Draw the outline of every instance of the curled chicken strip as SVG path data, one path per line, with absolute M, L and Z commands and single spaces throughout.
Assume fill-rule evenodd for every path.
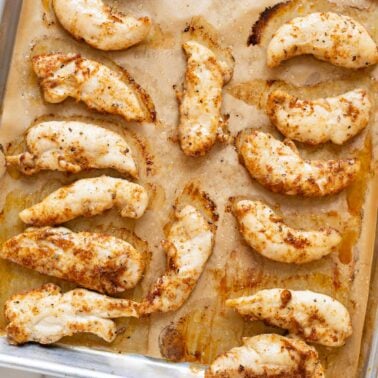
M 259 201 L 241 200 L 234 205 L 233 212 L 239 224 L 239 231 L 250 246 L 260 254 L 272 260 L 287 263 L 303 264 L 313 261 L 318 260 L 334 251 L 340 243 L 342 238 L 338 231 L 331 228 L 327 228 L 316 231 L 306 231 L 289 227 L 284 223 L 282 218 L 273 212 L 271 208 Z
M 122 116 L 127 121 L 149 122 L 154 121 L 156 116 L 154 106 L 149 96 L 129 75 L 126 71 L 119 72 L 111 69 L 104 65 L 95 61 L 83 58 L 79 55 L 58 53 L 34 56 L 32 60 L 33 68 L 39 79 L 44 95 L 45 100 L 50 103 L 60 103 L 70 97 L 83 102 L 90 108 L 98 111 Z
M 228 352 L 218 357 L 212 364 L 205 374 L 205 378 L 236 378 L 259 377 L 269 378 L 280 377 L 325 378 L 324 370 L 320 362 L 318 354 L 315 348 L 311 347 L 301 340 L 281 336 L 274 334 L 264 334 L 253 337 L 243 338 L 243 346 L 234 348 Z
M 180 102 L 180 120 L 179 131 L 181 147 L 184 153 L 189 156 L 203 156 L 210 150 L 216 141 L 218 133 L 221 133 L 223 122 L 221 111 L 222 99 L 222 88 L 232 77 L 234 67 L 224 61 L 218 59 L 214 53 L 207 47 L 193 40 L 184 43 L 183 47 L 188 59 L 183 95 L 179 94 L 178 98 Z
M 274 192 L 289 195 L 298 195 L 308 197 L 320 197 L 337 193 L 341 191 L 351 184 L 355 179 L 360 169 L 360 163 L 357 159 L 327 160 L 303 160 L 298 153 L 293 143 L 284 143 L 274 138 L 269 134 L 253 130 L 250 134 L 244 133 L 239 134 L 237 141 L 237 149 L 245 165 L 251 176 L 264 186 Z
M 330 141 L 340 145 L 345 143 L 356 135 L 367 126 L 369 121 L 371 106 L 366 90 L 362 89 L 357 89 L 348 92 L 336 97 L 319 99 L 313 101 L 301 100 L 300 99 L 280 90 L 275 91 L 269 95 L 267 107 L 268 114 L 272 122 L 280 131 L 284 135 L 293 140 L 314 145 Z
M 111 168 L 125 174 L 129 174 L 134 177 L 138 176 L 137 167 L 130 148 L 128 144 L 121 136 L 114 132 L 98 126 L 82 122 L 68 121 L 51 121 L 37 124 L 28 130 L 25 138 L 28 151 L 19 155 L 6 157 L 7 164 L 17 167 L 23 174 L 32 175 L 43 170 L 55 170 L 76 173 L 93 168 L 102 169 Z
M 98 49 L 108 51 L 126 49 L 140 42 L 146 38 L 151 28 L 151 20 L 147 17 L 136 18 L 131 15 L 115 11 L 101 0 L 53 0 L 53 7 L 56 15 L 62 26 L 78 40 L 83 40 L 90 45 Z
M 29 342 L 37 342 L 41 344 L 49 344 L 54 343 L 66 336 L 71 336 L 77 333 L 92 333 L 108 342 L 112 342 L 115 338 L 117 333 L 115 323 L 109 319 L 124 317 L 138 317 L 137 304 L 129 300 L 112 298 L 83 289 L 76 289 L 63 294 L 58 286 L 51 284 L 46 284 L 40 288 L 23 293 L 14 295 L 5 304 L 5 316 L 9 323 L 6 328 L 8 338 L 12 344 L 21 344 Z
M 267 57 L 267 63 L 269 67 L 276 67 L 283 61 L 295 56 L 306 54 L 311 54 L 318 59 L 329 62 L 337 66 L 356 69 L 378 63 L 378 50 L 376 44 L 363 26 L 355 20 L 347 16 L 338 14 L 331 12 L 325 13 L 314 13 L 301 17 L 295 18 L 280 27 L 273 37 L 268 46 Z
M 243 297 L 227 300 L 226 305 L 236 309 L 241 315 L 246 316 L 251 320 L 262 320 L 268 324 L 286 329 L 294 335 L 298 335 L 307 341 L 333 347 L 341 346 L 345 344 L 346 339 L 352 334 L 352 328 L 350 316 L 347 309 L 339 302 L 328 296 L 310 291 L 298 291 L 283 289 L 270 289 L 268 290 L 262 290 L 251 296 Z
M 176 212 L 176 220 L 170 228 L 167 240 L 162 242 L 167 254 L 167 272 L 153 285 L 146 298 L 141 304 L 140 309 L 140 314 L 148 314 L 154 312 L 163 312 L 174 311 L 180 308 L 191 294 L 203 270 L 206 263 L 212 252 L 214 241 L 214 234 L 209 224 L 199 211 L 192 206 L 188 205 L 181 210 Z
M 116 207 L 120 212 L 122 217 L 126 217 L 138 219 L 144 214 L 148 204 L 148 195 L 146 190 L 142 186 L 130 182 L 126 180 L 103 176 L 102 177 L 79 180 L 70 185 L 62 187 L 48 196 L 41 202 L 31 207 L 20 212 L 19 216 L 24 223 L 36 226 L 44 226 L 64 223 L 75 218 L 80 216 L 89 217 L 100 214 L 109 209 Z
M 85 232 L 75 233 L 66 228 L 31 228 L 4 243 L 0 253 L 0 257 L 47 275 L 68 280 L 86 288 L 109 294 L 115 294 L 126 290 L 135 287 L 141 278 L 145 267 L 144 259 L 141 253 L 126 241 L 104 234 Z

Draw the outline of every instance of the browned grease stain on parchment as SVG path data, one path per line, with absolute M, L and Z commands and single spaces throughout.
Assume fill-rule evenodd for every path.
M 346 189 L 348 209 L 353 218 L 343 233 L 343 239 L 339 251 L 339 258 L 342 263 L 348 264 L 352 261 L 353 255 L 353 248 L 359 237 L 361 229 L 362 216 L 361 212 L 366 194 L 368 180 L 371 174 L 372 153 L 373 149 L 371 136 L 367 135 L 363 149 L 357 154 L 357 157 L 361 163 L 361 172 L 357 178 L 350 187 Z

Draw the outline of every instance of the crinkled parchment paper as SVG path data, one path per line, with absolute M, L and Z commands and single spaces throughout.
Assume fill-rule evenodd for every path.
M 368 129 L 347 145 L 340 147 L 329 145 L 312 148 L 298 145 L 302 155 L 310 158 L 357 156 L 363 161 L 363 172 L 353 186 L 338 195 L 322 199 L 290 198 L 270 193 L 252 180 L 240 164 L 232 144 L 217 144 L 206 157 L 195 159 L 184 157 L 177 143 L 178 108 L 173 87 L 182 83 L 186 63 L 180 44 L 190 33 L 189 23 L 201 33 L 210 33 L 221 45 L 232 47 L 236 62 L 234 78 L 224 90 L 224 113 L 230 115 L 229 128 L 232 136 L 244 128 L 258 128 L 279 135 L 270 124 L 263 110 L 265 94 L 272 88 L 265 80 L 277 80 L 272 86 L 283 86 L 294 93 L 310 98 L 336 95 L 358 86 L 366 87 L 375 101 L 374 67 L 354 72 L 332 66 L 309 57 L 299 57 L 286 62 L 274 70 L 267 69 L 265 62 L 266 46 L 272 34 L 281 23 L 297 15 L 319 10 L 332 10 L 353 16 L 364 25 L 378 42 L 378 5 L 375 1 L 358 0 L 329 3 L 325 0 L 315 1 L 295 1 L 291 6 L 281 7 L 267 27 L 260 46 L 247 46 L 248 35 L 260 12 L 278 2 L 273 0 L 137 0 L 119 1 L 114 5 L 135 14 L 152 16 L 155 25 L 147 42 L 123 52 L 102 53 L 74 40 L 56 22 L 48 1 L 24 0 L 23 8 L 5 100 L 0 133 L 0 142 L 7 151 L 14 152 L 22 149 L 22 134 L 36 118 L 48 115 L 55 118 L 84 116 L 124 134 L 132 145 L 141 167 L 140 182 L 151 191 L 151 205 L 144 217 L 137 222 L 124 220 L 111 211 L 102 216 L 70 222 L 67 226 L 74 230 L 105 231 L 131 241 L 148 252 L 150 261 L 144 278 L 137 288 L 125 294 L 139 301 L 153 282 L 165 269 L 165 256 L 159 242 L 164 238 L 164 226 L 169 220 L 174 201 L 189 183 L 203 189 L 216 204 L 219 217 L 215 249 L 192 296 L 178 312 L 164 314 L 155 314 L 143 319 L 123 319 L 118 324 L 125 329 L 110 347 L 92 336 L 78 336 L 63 341 L 119 352 L 133 352 L 164 357 L 177 361 L 209 363 L 220 353 L 240 344 L 242 336 L 249 336 L 268 331 L 282 332 L 259 323 L 246 321 L 223 305 L 226 298 L 250 294 L 262 288 L 283 287 L 318 291 L 335 297 L 348 307 L 353 317 L 354 334 L 343 348 L 318 348 L 329 377 L 354 377 L 356 372 L 367 300 L 375 225 L 376 193 L 373 173 L 377 128 L 373 115 Z M 159 122 L 155 125 L 126 124 L 119 118 L 88 111 L 84 105 L 68 100 L 61 104 L 49 105 L 44 102 L 30 64 L 30 55 L 53 51 L 76 52 L 111 65 L 113 61 L 125 68 L 151 94 L 157 109 Z M 344 239 L 339 252 L 316 262 L 297 267 L 269 261 L 248 248 L 237 231 L 235 222 L 228 209 L 229 199 L 232 195 L 263 199 L 280 211 L 292 226 L 315 228 L 329 224 L 344 233 Z M 24 227 L 17 218 L 18 212 L 64 184 L 80 177 L 99 175 L 104 172 L 92 172 L 75 176 L 58 173 L 47 172 L 28 178 L 11 170 L 0 182 L 1 203 L 0 242 L 22 231 Z M 66 290 L 73 288 L 71 284 L 40 275 L 7 262 L 0 261 L 0 306 L 12 293 L 39 286 L 45 282 L 57 282 Z M 1 314 L 0 323 L 4 328 L 5 322 Z

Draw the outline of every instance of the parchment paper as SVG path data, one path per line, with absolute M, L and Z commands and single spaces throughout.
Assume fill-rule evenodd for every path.
M 125 296 L 140 300 L 154 281 L 165 271 L 165 257 L 159 243 L 164 237 L 163 227 L 169 220 L 173 203 L 187 185 L 192 183 L 205 191 L 216 204 L 219 217 L 215 249 L 192 296 L 178 312 L 164 314 L 155 314 L 143 319 L 121 320 L 119 324 L 124 330 L 110 347 L 93 336 L 83 336 L 66 339 L 67 343 L 110 349 L 116 352 L 132 352 L 182 361 L 209 363 L 220 353 L 240 344 L 242 336 L 250 336 L 265 332 L 283 332 L 256 322 L 247 322 L 223 305 L 226 298 L 254 293 L 261 288 L 284 287 L 295 289 L 309 289 L 328 294 L 344 303 L 351 311 L 354 333 L 343 348 L 318 348 L 328 377 L 355 377 L 367 301 L 376 215 L 376 185 L 371 168 L 375 166 L 377 131 L 374 112 L 368 129 L 350 143 L 342 147 L 327 145 L 316 148 L 299 147 L 302 155 L 311 158 L 331 158 L 356 155 L 362 160 L 364 171 L 352 187 L 338 195 L 322 199 L 290 198 L 270 193 L 252 180 L 240 164 L 233 144 L 218 144 L 205 158 L 193 159 L 184 156 L 177 143 L 178 108 L 173 87 L 182 83 L 186 65 L 181 45 L 187 34 L 183 32 L 191 22 L 214 36 L 223 47 L 232 47 L 236 62 L 234 78 L 225 89 L 223 110 L 230 115 L 229 128 L 232 135 L 245 128 L 258 128 L 279 135 L 270 124 L 262 108 L 268 88 L 266 80 L 282 80 L 275 83 L 308 98 L 336 95 L 360 85 L 369 90 L 373 101 L 377 87 L 372 79 L 377 73 L 371 68 L 354 73 L 308 57 L 295 58 L 274 70 L 267 69 L 265 63 L 265 48 L 273 32 L 283 22 L 297 15 L 319 10 L 332 10 L 351 15 L 364 24 L 374 38 L 378 42 L 378 5 L 373 1 L 359 0 L 330 3 L 326 1 L 296 1 L 280 13 L 276 21 L 269 24 L 260 46 L 248 47 L 247 40 L 253 24 L 264 9 L 275 4 L 276 0 L 130 0 L 113 4 L 118 8 L 139 15 L 149 15 L 156 24 L 147 42 L 123 52 L 103 53 L 75 41 L 56 22 L 48 1 L 24 0 L 21 18 L 4 105 L 0 135 L 0 142 L 8 152 L 22 151 L 22 134 L 36 118 L 51 114 L 53 118 L 86 116 L 123 134 L 124 127 L 141 167 L 141 183 L 149 188 L 152 198 L 150 208 L 142 219 L 136 222 L 126 221 L 113 212 L 87 220 L 79 219 L 66 225 L 74 230 L 104 231 L 129 240 L 150 252 L 150 261 L 143 282 Z M 30 55 L 52 51 L 79 52 L 84 56 L 109 64 L 113 61 L 125 68 L 152 97 L 157 109 L 159 122 L 155 125 L 126 124 L 122 119 L 89 111 L 84 105 L 68 100 L 61 104 L 51 105 L 44 102 L 30 64 Z M 314 228 L 330 225 L 344 233 L 344 239 L 339 252 L 316 262 L 299 267 L 276 263 L 263 258 L 246 246 L 236 228 L 236 224 L 228 209 L 229 199 L 232 195 L 264 200 L 283 213 L 290 226 Z M 20 210 L 38 201 L 61 185 L 82 177 L 98 175 L 104 172 L 92 172 L 74 176 L 49 172 L 28 178 L 10 170 L 0 183 L 2 213 L 0 231 L 1 242 L 25 229 L 16 216 Z M 7 262 L 0 261 L 0 307 L 12 293 L 39 286 L 46 281 L 58 283 L 66 290 L 73 288 L 71 284 L 40 275 Z M 1 317 L 1 327 L 6 324 Z

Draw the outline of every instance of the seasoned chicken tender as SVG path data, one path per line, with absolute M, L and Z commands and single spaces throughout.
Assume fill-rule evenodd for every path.
M 336 144 L 343 144 L 355 136 L 368 125 L 371 108 L 371 103 L 368 97 L 367 91 L 363 89 L 357 89 L 348 92 L 336 97 L 313 100 L 314 101 L 302 100 L 283 91 L 277 90 L 271 93 L 268 98 L 267 111 L 271 121 L 279 130 L 284 135 L 289 138 L 300 142 L 314 145 L 331 141 Z
M 142 186 L 130 182 L 126 180 L 103 176 L 102 177 L 79 180 L 70 185 L 61 188 L 51 194 L 39 203 L 31 207 L 20 212 L 19 216 L 24 223 L 36 226 L 45 226 L 64 223 L 80 216 L 89 217 L 100 214 L 114 207 L 118 209 L 122 217 L 127 217 L 137 219 L 143 215 L 148 205 L 148 195 L 146 190 Z
M 311 54 L 318 59 L 329 62 L 337 66 L 356 69 L 378 63 L 378 50 L 376 44 L 363 26 L 355 20 L 349 17 L 331 12 L 326 13 L 314 13 L 301 17 L 295 18 L 280 27 L 273 37 L 268 47 L 267 56 L 267 65 L 270 67 L 276 67 L 283 61 L 295 56 L 306 54 Z
M 301 264 L 313 261 L 318 260 L 334 251 L 340 243 L 342 239 L 339 232 L 331 228 L 325 228 L 318 231 L 307 231 L 299 229 L 294 229 L 286 225 L 281 217 L 274 213 L 272 209 L 260 201 L 241 200 L 233 205 L 233 212 L 239 224 L 239 231 L 250 246 L 260 254 L 272 260 L 287 263 Z
M 310 342 L 332 347 L 336 347 L 344 345 L 346 340 L 352 333 L 352 328 L 350 316 L 347 309 L 339 302 L 328 296 L 310 291 L 298 291 L 283 289 L 270 289 L 268 290 L 262 290 L 251 296 L 243 297 L 227 300 L 226 305 L 235 309 L 242 315 L 247 317 L 251 320 L 262 320 L 268 324 L 286 329 L 292 334 L 297 335 Z
M 206 372 L 205 378 L 250 378 L 254 377 L 275 378 L 279 377 L 324 378 L 324 370 L 320 362 L 318 354 L 315 348 L 311 347 L 301 340 L 281 336 L 274 334 L 264 334 L 253 337 L 243 338 L 243 346 L 234 348 L 218 357 Z
M 188 60 L 183 93 L 178 96 L 180 103 L 180 119 L 179 132 L 181 147 L 184 153 L 189 156 L 203 156 L 210 150 L 216 141 L 218 135 L 222 130 L 223 121 L 221 112 L 222 98 L 222 88 L 232 77 L 234 67 L 224 61 L 217 58 L 213 51 L 204 45 L 192 40 L 184 43 L 183 48 L 187 56 Z
M 128 143 L 117 133 L 95 125 L 82 122 L 70 121 L 50 121 L 39 123 L 28 130 L 26 134 L 26 144 L 28 151 L 19 155 L 6 157 L 7 164 L 17 168 L 26 175 L 32 175 L 43 170 L 55 170 L 76 173 L 93 168 L 100 169 L 111 168 L 134 177 L 138 176 L 137 166 Z
M 126 290 L 135 287 L 141 278 L 144 270 L 145 265 L 144 256 L 126 241 L 104 234 L 85 232 L 75 233 L 66 228 L 47 228 L 31 228 L 4 243 L 0 252 L 0 257 L 47 275 L 64 279 L 75 283 L 86 288 L 109 294 L 115 294 Z
M 78 40 L 83 40 L 93 47 L 105 51 L 126 49 L 144 40 L 147 36 L 151 27 L 151 20 L 147 17 L 136 18 L 131 15 L 118 12 L 108 6 L 101 0 L 53 0 L 52 4 L 56 15 L 62 26 Z
M 54 343 L 66 336 L 71 336 L 77 333 L 92 333 L 108 342 L 112 342 L 116 336 L 116 324 L 110 319 L 124 317 L 138 317 L 137 304 L 129 300 L 112 298 L 83 289 L 76 289 L 63 294 L 58 286 L 51 284 L 46 284 L 40 288 L 23 293 L 14 295 L 5 304 L 5 316 L 9 323 L 6 328 L 8 339 L 13 344 L 21 344 L 29 342 L 37 342 L 41 344 L 49 344 Z
M 76 54 L 69 54 L 57 53 L 33 56 L 32 60 L 33 68 L 40 81 L 45 100 L 50 103 L 60 103 L 70 97 L 83 102 L 90 108 L 98 111 L 122 116 L 126 121 L 151 122 L 155 120 L 156 116 L 154 106 L 151 99 L 147 94 L 130 76 L 126 71 L 115 71 L 102 64 L 95 61 L 83 58 Z
M 357 159 L 325 160 L 303 160 L 298 153 L 293 143 L 279 141 L 269 134 L 257 131 L 252 131 L 249 133 L 240 133 L 237 139 L 237 148 L 243 162 L 252 177 L 268 189 L 274 192 L 293 196 L 316 197 L 320 197 L 338 193 L 350 185 L 355 179 L 360 169 L 360 163 Z
M 214 232 L 206 220 L 198 210 L 192 206 L 188 205 L 181 210 L 176 212 L 176 220 L 170 228 L 167 240 L 163 242 L 163 246 L 167 254 L 167 272 L 153 285 L 146 298 L 141 304 L 140 309 L 140 314 L 148 314 L 154 312 L 162 312 L 175 311 L 181 307 L 193 291 L 206 263 L 212 252 L 214 241 Z

